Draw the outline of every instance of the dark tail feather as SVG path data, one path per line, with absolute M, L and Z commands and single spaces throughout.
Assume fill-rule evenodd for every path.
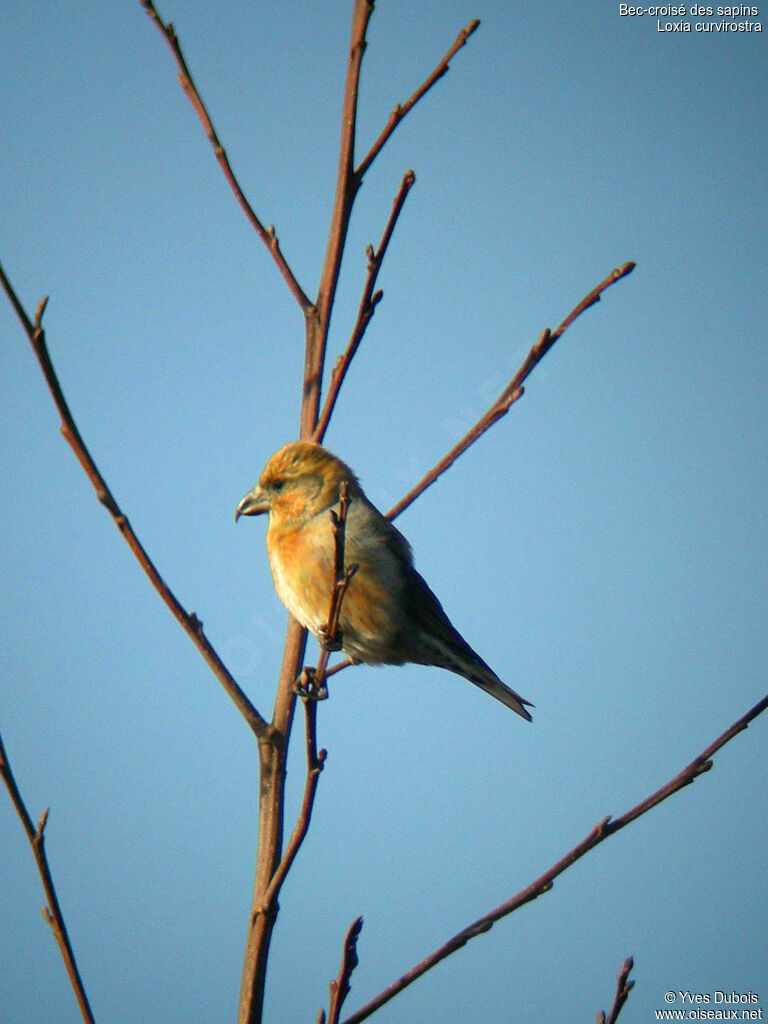
M 440 640 L 436 643 L 434 637 L 428 638 L 432 649 L 428 658 L 424 658 L 424 663 L 437 665 L 445 668 L 459 675 L 473 683 L 528 721 L 533 720 L 526 708 L 535 706 L 502 682 L 489 666 L 469 646 L 457 632 L 450 639 L 449 643 Z
M 408 644 L 403 659 L 423 664 L 442 667 L 462 676 L 485 691 L 528 721 L 532 720 L 526 706 L 534 707 L 531 703 L 503 683 L 493 671 L 467 643 L 451 623 L 438 600 L 421 576 L 416 571 L 412 570 L 417 585 L 409 590 L 409 617 L 418 628 L 418 642 Z
M 522 697 L 500 680 L 488 669 L 488 674 L 476 672 L 471 673 L 463 669 L 453 669 L 485 691 L 528 721 L 532 721 L 532 716 L 526 709 L 526 705 L 530 707 L 534 706 L 531 702 Z

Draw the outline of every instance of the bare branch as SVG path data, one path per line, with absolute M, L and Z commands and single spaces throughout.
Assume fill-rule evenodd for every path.
M 48 808 L 44 810 L 35 829 L 14 777 L 2 740 L 0 735 L 0 776 L 5 784 L 30 844 L 46 896 L 47 904 L 43 909 L 43 915 L 50 926 L 60 950 L 70 982 L 76 997 L 85 1024 L 94 1024 L 94 1019 L 68 934 L 62 911 L 59 903 L 44 846 L 44 832 L 48 817 Z
M 452 46 L 432 73 L 404 104 L 398 104 L 393 110 L 385 127 L 355 172 L 357 178 L 361 180 L 369 168 L 399 124 L 416 104 L 449 69 L 451 59 L 466 43 L 469 38 L 480 25 L 480 19 L 475 19 L 462 29 Z
M 307 834 L 310 822 L 320 775 L 323 769 L 327 754 L 325 749 L 317 750 L 316 725 L 317 701 L 310 698 L 303 700 L 305 712 L 305 740 L 307 771 L 303 800 L 297 823 L 282 859 L 270 882 L 264 898 L 266 912 L 274 911 L 277 896 Z
M 366 47 L 366 31 L 375 6 L 373 0 L 355 0 L 352 21 L 349 59 L 345 84 L 337 181 L 328 239 L 320 280 L 315 308 L 307 313 L 304 385 L 300 431 L 301 438 L 312 438 L 317 425 L 328 333 L 346 239 L 353 206 L 361 182 L 354 172 L 354 153 L 361 64 Z
M 377 250 L 369 246 L 368 255 L 368 272 L 356 320 L 348 346 L 333 368 L 327 396 L 312 439 L 321 444 L 327 430 L 343 381 L 382 295 L 381 291 L 373 293 L 380 269 L 396 224 L 408 194 L 416 179 L 412 170 L 405 173 L 393 204 L 389 218 Z
M 257 859 L 249 925 L 245 946 L 237 1024 L 257 1024 L 261 1021 L 269 949 L 278 907 L 265 903 L 264 897 L 281 859 L 284 824 L 286 758 L 295 705 L 294 683 L 304 658 L 307 634 L 297 621 L 290 617 L 285 641 L 272 722 L 269 731 L 259 738 L 260 773 Z
M 142 5 L 165 39 L 173 55 L 179 70 L 178 79 L 182 88 L 190 101 L 202 124 L 215 155 L 228 183 L 247 219 L 267 247 L 295 299 L 305 314 L 312 308 L 312 303 L 303 290 L 282 254 L 274 227 L 265 227 L 248 201 L 232 169 L 226 152 L 220 141 L 210 116 L 190 73 L 172 22 L 165 23 L 157 12 L 153 0 L 140 0 Z
M 492 426 L 508 412 L 510 408 L 524 393 L 523 384 L 532 371 L 572 323 L 587 309 L 599 301 L 603 292 L 614 283 L 631 273 L 635 266 L 634 262 L 628 262 L 617 268 L 578 303 L 554 332 L 545 329 L 510 382 L 489 409 L 452 449 L 386 514 L 391 521 L 398 516 L 430 486 L 473 444 Z
M 603 818 L 582 841 L 537 879 L 515 895 L 462 930 L 408 971 L 359 1010 L 345 1020 L 343 1024 L 358 1024 L 365 1019 L 422 975 L 477 936 L 489 931 L 496 922 L 551 889 L 556 878 L 582 857 L 606 839 L 681 789 L 695 781 L 698 776 L 711 768 L 713 755 L 736 735 L 743 730 L 768 707 L 768 694 L 733 724 L 677 775 L 649 797 L 618 818 L 611 820 L 610 816 Z
M 302 438 L 315 437 L 318 423 L 320 390 L 323 374 L 328 332 L 345 242 L 354 201 L 365 173 L 399 123 L 435 82 L 447 72 L 450 60 L 480 24 L 474 20 L 460 33 L 452 47 L 432 74 L 404 105 L 395 108 L 383 132 L 358 168 L 354 169 L 354 156 L 360 69 L 365 48 L 367 27 L 374 8 L 374 0 L 355 0 L 353 16 L 349 62 L 344 97 L 338 177 L 329 237 L 315 308 L 307 312 L 307 336 L 304 385 L 304 396 L 300 432 Z M 319 434 L 324 434 L 330 414 L 330 407 Z
M 631 990 L 634 986 L 634 980 L 629 980 L 629 975 L 635 964 L 631 956 L 625 960 L 617 977 L 617 985 L 614 1000 L 608 1018 L 602 1010 L 597 1015 L 597 1024 L 615 1024 Z
M 357 949 L 357 943 L 363 924 L 363 917 L 358 917 L 353 922 L 346 933 L 340 969 L 337 978 L 330 982 L 330 999 L 329 1003 L 328 1024 L 338 1024 L 342 1007 L 345 1000 L 351 989 L 350 981 L 352 973 L 358 964 Z
M 198 649 L 218 680 L 255 734 L 261 737 L 269 732 L 269 726 L 236 682 L 206 637 L 202 623 L 195 613 L 188 613 L 175 596 L 162 577 L 125 516 L 96 465 L 78 429 L 63 393 L 48 351 L 42 321 L 47 299 L 39 304 L 34 321 L 30 320 L 0 264 L 0 281 L 31 343 L 61 419 L 61 431 L 95 489 L 98 499 L 108 511 L 126 542 L 162 599 Z

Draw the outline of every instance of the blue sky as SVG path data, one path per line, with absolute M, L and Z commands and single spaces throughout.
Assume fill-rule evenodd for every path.
M 379 281 L 385 294 L 342 394 L 326 443 L 354 467 L 372 501 L 388 509 L 491 403 L 535 340 L 620 262 L 639 266 L 568 332 L 531 378 L 523 401 L 399 520 L 422 571 L 462 633 L 505 680 L 537 705 L 531 726 L 455 676 L 432 668 L 358 669 L 340 676 L 319 715 L 320 743 L 329 749 L 310 836 L 285 887 L 269 979 L 268 1020 L 315 1020 L 351 919 L 365 916 L 349 1013 L 472 919 L 529 883 L 608 814 L 620 814 L 670 778 L 766 692 L 766 239 L 766 36 L 752 33 L 659 33 L 655 17 L 620 18 L 618 4 L 378 1 L 364 64 L 359 127 L 361 153 L 473 17 L 483 23 L 443 80 L 402 125 L 366 180 L 354 214 L 329 348 L 330 361 L 345 346 L 365 276 L 365 244 L 378 241 L 403 172 L 417 175 Z M 287 620 L 269 579 L 261 519 L 232 524 L 233 510 L 274 449 L 296 436 L 303 349 L 301 314 L 228 191 L 162 41 L 138 4 L 38 1 L 0 12 L 3 206 L 0 259 L 30 311 L 48 293 L 47 338 L 63 387 L 96 461 L 158 566 L 262 712 L 269 713 Z M 97 1021 L 209 1022 L 234 1019 L 254 860 L 258 768 L 251 735 L 144 578 L 58 432 L 58 420 L 27 342 L 6 303 L 0 303 L 2 414 L 2 734 L 33 817 L 51 805 L 46 844 Z M 377 1015 L 382 1023 L 589 1020 L 610 1004 L 620 962 L 633 953 L 637 983 L 622 1020 L 650 1021 L 668 989 L 757 991 L 768 1009 L 765 733 L 762 718 L 717 756 L 714 770 L 572 868 L 549 893 L 455 955 Z M 332 199 L 351 4 L 167 2 L 163 3 L 245 190 L 309 293 L 315 291 Z M 9 1024 L 79 1020 L 54 943 L 38 912 L 43 897 L 16 818 L 0 799 L 0 1001 Z M 301 745 L 291 758 L 290 812 L 302 795 Z

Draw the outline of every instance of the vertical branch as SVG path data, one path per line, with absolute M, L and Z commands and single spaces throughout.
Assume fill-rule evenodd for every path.
M 316 750 L 316 701 L 326 694 L 325 679 L 329 652 L 337 646 L 338 624 L 342 601 L 357 566 L 344 567 L 345 526 L 349 502 L 347 482 L 341 485 L 339 511 L 331 510 L 334 544 L 334 580 L 330 602 L 326 638 L 317 669 L 306 669 L 301 678 L 311 680 L 300 691 L 304 701 L 306 720 L 307 774 L 304 796 L 298 821 L 284 855 L 282 851 L 287 747 L 296 699 L 296 685 L 306 646 L 306 632 L 291 618 L 284 654 L 273 722 L 274 730 L 259 741 L 261 784 L 257 870 L 242 980 L 238 1024 L 257 1024 L 261 1021 L 269 946 L 278 908 L 277 902 L 281 886 L 307 834 L 320 774 L 326 757 L 325 750 Z
M 51 928 L 60 950 L 70 982 L 76 997 L 85 1024 L 95 1024 L 87 995 L 79 972 L 50 870 L 44 846 L 44 832 L 48 817 L 48 808 L 44 810 L 36 828 L 33 824 L 16 782 L 2 740 L 0 736 L 0 776 L 5 784 L 30 844 L 46 896 L 47 904 L 43 909 L 43 915 Z
M 320 775 L 323 769 L 327 754 L 325 749 L 317 749 L 317 700 L 312 696 L 306 696 L 303 701 L 305 713 L 305 745 L 307 770 L 303 800 L 297 823 L 285 852 L 270 882 L 265 895 L 265 906 L 271 908 L 276 904 L 277 896 L 307 834 L 310 822 Z
M 355 0 L 352 24 L 349 60 L 344 94 L 340 150 L 336 189 L 328 241 L 315 306 L 306 313 L 306 347 L 303 398 L 300 431 L 301 438 L 311 438 L 317 424 L 326 347 L 331 315 L 352 208 L 362 179 L 354 172 L 354 154 L 360 71 L 366 44 L 367 27 L 374 8 L 374 0 Z
M 327 694 L 325 679 L 329 651 L 337 647 L 338 622 L 344 595 L 357 566 L 344 567 L 345 526 L 349 504 L 348 483 L 341 485 L 339 511 L 331 510 L 334 545 L 334 579 L 325 634 L 326 640 L 317 669 L 305 668 L 299 681 L 291 675 L 291 693 L 301 693 L 305 711 L 305 741 L 307 770 L 303 800 L 298 819 L 285 852 L 275 863 L 264 861 L 264 874 L 257 877 L 253 916 L 244 974 L 244 987 L 241 998 L 241 1015 L 247 1010 L 254 1015 L 263 997 L 267 953 L 272 927 L 277 915 L 277 899 L 283 883 L 308 832 L 318 784 L 327 753 L 324 749 L 318 750 L 316 730 L 317 701 Z M 285 748 L 266 741 L 260 745 L 263 780 L 269 780 L 270 787 L 263 786 L 259 851 L 263 842 L 279 856 L 283 825 L 283 804 L 285 765 Z M 294 652 L 287 648 L 284 663 L 292 673 Z M 259 1017 L 240 1016 L 245 1022 Z M 299 662 L 303 660 L 303 646 Z
M 271 730 L 268 735 L 260 737 L 258 744 L 260 771 L 258 850 L 252 903 L 244 956 L 238 1017 L 238 1024 L 261 1024 L 267 965 L 271 938 L 277 914 L 275 901 L 267 902 L 266 895 L 281 860 L 284 825 L 284 811 L 287 749 L 295 704 L 293 685 L 304 658 L 307 632 L 291 617 L 288 627 Z
M 318 633 L 321 644 L 321 653 L 317 668 L 306 667 L 297 683 L 297 692 L 306 699 L 322 700 L 328 696 L 326 684 L 326 679 L 329 674 L 328 663 L 330 653 L 341 649 L 342 644 L 339 624 L 342 604 L 349 585 L 358 568 L 357 564 L 345 565 L 345 549 L 346 521 L 350 502 L 348 482 L 344 481 L 340 486 L 339 511 L 330 510 L 330 515 L 334 548 L 334 575 L 328 615 L 325 624 Z
M 294 686 L 303 661 L 307 634 L 294 619 L 290 619 L 272 721 L 274 731 L 259 740 L 260 764 L 260 783 L 259 839 L 255 883 L 242 978 L 238 1024 L 259 1024 L 262 1018 L 265 979 L 271 936 L 275 918 L 275 898 L 268 903 L 265 899 L 282 857 L 287 752 L 296 701 Z M 329 237 L 316 304 L 305 310 L 306 328 L 305 361 L 300 421 L 300 437 L 311 438 L 317 423 L 329 324 L 350 217 L 359 182 L 354 175 L 354 148 L 360 69 L 366 44 L 366 29 L 374 8 L 373 0 L 355 0 L 349 61 L 344 96 L 338 176 Z

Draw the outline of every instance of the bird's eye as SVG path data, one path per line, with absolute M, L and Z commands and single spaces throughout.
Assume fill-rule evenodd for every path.
M 284 486 L 285 481 L 282 479 L 278 479 L 273 482 L 272 486 L 273 490 L 278 492 L 282 490 Z

